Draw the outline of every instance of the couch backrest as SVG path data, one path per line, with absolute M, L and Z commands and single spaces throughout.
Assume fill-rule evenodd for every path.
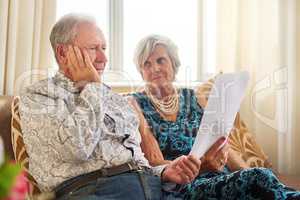
M 6 153 L 10 158 L 10 159 L 14 159 L 14 155 L 12 146 L 11 141 L 11 105 L 13 98 L 13 96 L 2 96 L 1 94 L 0 99 L 0 134 L 3 140 L 4 144 L 4 148 Z

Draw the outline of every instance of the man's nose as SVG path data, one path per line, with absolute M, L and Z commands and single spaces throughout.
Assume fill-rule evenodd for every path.
M 96 53 L 96 60 L 99 61 L 103 62 L 107 62 L 107 58 L 105 52 L 102 50 L 98 50 Z

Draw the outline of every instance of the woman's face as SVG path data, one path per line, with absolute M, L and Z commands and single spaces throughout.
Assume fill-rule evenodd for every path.
M 168 84 L 174 80 L 174 71 L 173 69 L 171 60 L 164 46 L 160 45 L 157 45 L 154 50 L 153 52 L 143 64 L 142 63 L 141 70 L 142 76 L 145 82 L 149 83 L 158 87 L 163 87 Z

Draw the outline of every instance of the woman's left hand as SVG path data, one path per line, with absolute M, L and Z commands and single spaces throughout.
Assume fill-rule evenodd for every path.
M 213 145 L 201 159 L 202 162 L 201 169 L 200 173 L 210 171 L 222 171 L 228 160 L 229 146 L 227 143 L 227 141 L 220 149 L 219 147 L 224 141 L 224 139 L 222 143 L 222 140 L 219 140 Z

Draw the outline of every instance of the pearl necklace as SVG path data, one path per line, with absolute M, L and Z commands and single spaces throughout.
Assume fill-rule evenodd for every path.
M 152 94 L 146 86 L 145 91 L 147 96 L 148 96 L 155 107 L 157 109 L 163 113 L 164 114 L 169 115 L 177 113 L 179 109 L 179 98 L 177 90 L 175 88 L 175 94 L 171 95 L 167 97 L 162 100 L 159 99 L 153 95 Z

